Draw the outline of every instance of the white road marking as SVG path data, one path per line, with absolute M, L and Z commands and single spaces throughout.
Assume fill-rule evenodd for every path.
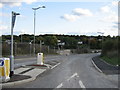
M 53 69 L 59 65 L 61 63 L 59 63 L 57 64 L 50 69 Z
M 64 85 L 62 84 L 63 83 L 59 84 L 56 88 L 60 88 Z
M 76 76 L 79 77 L 77 73 L 74 73 L 72 76 L 67 79 L 67 81 L 68 81 Z
M 77 73 L 74 73 L 73 75 L 69 77 L 66 81 L 68 81 L 73 78 L 75 77 L 79 77 Z M 85 89 L 86 90 L 85 88 L 86 88 L 80 79 L 79 82 L 80 87 Z M 59 88 L 63 87 L 63 84 L 64 82 L 60 84 L 55 88 Z
M 101 73 L 103 73 L 96 65 L 93 60 L 92 61 L 91 59 L 92 63 L 97 70 Z
M 82 87 L 80 88 L 85 88 L 85 87 L 81 80 L 79 80 L 79 85 Z

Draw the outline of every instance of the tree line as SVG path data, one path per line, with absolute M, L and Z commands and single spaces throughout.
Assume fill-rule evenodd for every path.
M 102 49 L 102 51 L 101 56 L 105 57 L 112 58 L 117 61 L 120 60 L 120 54 L 119 56 L 120 46 L 120 36 L 115 36 L 111 37 L 110 35 L 106 36 L 103 36 L 103 37 L 99 35 L 100 36 L 95 36 L 77 35 L 64 35 L 50 34 L 47 34 L 43 35 L 36 35 L 35 38 L 36 48 L 36 53 L 40 52 L 40 48 L 40 44 L 42 44 L 42 49 L 41 51 L 44 53 L 56 53 L 57 50 L 62 49 L 71 49 L 71 52 L 74 53 L 86 53 L 90 52 L 94 49 Z M 33 50 L 33 45 L 34 35 L 24 34 L 20 34 L 22 35 L 14 35 L 14 54 L 19 54 L 19 53 L 23 55 L 26 54 L 32 54 Z M 10 55 L 10 45 L 11 35 L 2 35 L 2 43 L 5 43 L 2 46 L 3 55 Z M 31 46 L 30 44 L 31 42 Z
M 78 35 L 65 35 L 49 34 L 44 34 L 46 35 L 41 35 L 35 36 L 35 42 L 36 44 L 40 44 L 40 40 L 42 43 L 42 44 L 46 45 L 52 47 L 50 48 L 57 47 L 58 45 L 58 43 L 64 43 L 64 45 L 60 44 L 59 45 L 60 48 L 69 49 L 77 49 L 79 46 L 84 47 L 88 47 L 92 49 L 101 49 L 102 43 L 101 44 L 102 40 L 102 36 L 98 35 L 100 36 L 94 36 Z M 31 43 L 29 42 L 33 43 L 34 37 L 34 35 L 24 34 L 20 34 L 22 35 L 14 35 L 14 42 L 19 43 Z M 7 42 L 9 41 L 10 43 L 11 37 L 10 35 L 2 35 L 2 42 Z M 116 38 L 117 37 L 104 36 L 104 39 Z M 79 43 L 80 42 L 82 43 Z

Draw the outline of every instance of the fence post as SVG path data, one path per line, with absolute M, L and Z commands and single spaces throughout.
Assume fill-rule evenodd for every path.
M 30 47 L 30 57 L 31 55 L 31 45 L 32 43 L 31 42 L 29 43 Z
M 15 42 L 15 55 L 17 55 L 17 42 Z
M 42 49 L 42 43 L 40 39 L 40 53 Z
M 54 54 L 55 52 L 55 46 L 54 48 Z
M 48 47 L 48 54 L 49 52 L 49 45 Z

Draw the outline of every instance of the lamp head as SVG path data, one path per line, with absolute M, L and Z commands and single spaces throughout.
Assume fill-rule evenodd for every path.
M 20 13 L 17 13 L 13 11 L 12 10 L 12 14 L 15 15 L 20 15 Z
M 42 6 L 42 8 L 47 8 L 44 6 Z
M 47 8 L 44 6 L 40 7 L 42 6 L 35 8 L 31 8 L 34 10 L 38 10 L 40 8 Z

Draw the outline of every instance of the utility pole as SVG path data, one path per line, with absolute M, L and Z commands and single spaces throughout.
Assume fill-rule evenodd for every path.
M 103 49 L 103 44 L 104 36 L 104 32 L 96 32 L 102 34 L 102 51 Z
M 29 43 L 30 47 L 30 57 L 31 55 L 31 45 L 32 43 L 31 42 Z
M 55 45 L 54 47 L 54 54 L 55 52 Z
M 89 45 L 89 52 L 91 52 L 91 44 L 90 46 L 91 36 L 88 40 L 90 41 L 88 41 Z
M 49 54 L 49 49 L 50 49 L 48 45 L 48 52 Z
M 30 47 L 30 55 L 31 57 L 31 53 L 32 49 L 31 51 L 32 45 L 33 40 L 32 39 L 29 43 Z
M 21 44 L 22 42 L 22 33 L 21 35 Z
M 42 43 L 40 39 L 40 53 L 42 50 Z

